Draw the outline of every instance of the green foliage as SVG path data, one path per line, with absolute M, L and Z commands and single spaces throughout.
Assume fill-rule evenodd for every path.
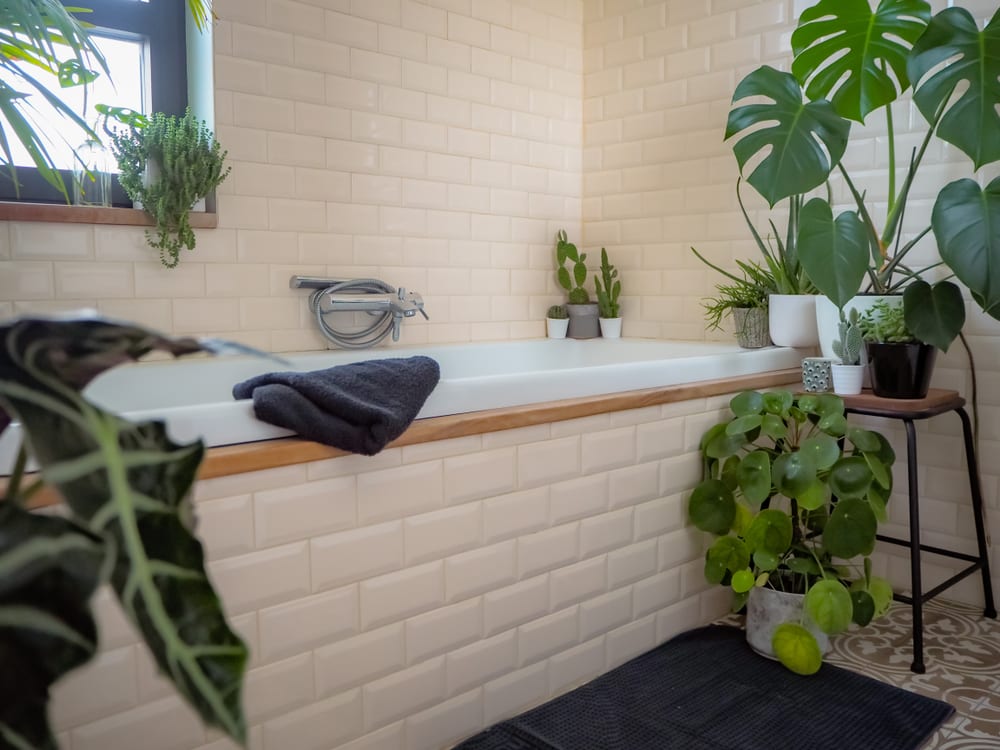
M 609 263 L 606 249 L 602 248 L 601 255 L 602 259 L 601 266 L 601 274 L 604 282 L 603 287 L 599 278 L 595 275 L 594 279 L 599 308 L 600 316 L 606 318 L 616 318 L 620 316 L 620 307 L 618 300 L 621 290 L 621 284 L 618 278 L 618 270 Z
M 112 146 L 120 171 L 119 180 L 124 190 L 133 201 L 139 201 L 156 222 L 156 232 L 146 232 L 147 243 L 160 251 L 161 262 L 170 269 L 177 266 L 181 248 L 194 249 L 197 240 L 187 215 L 195 203 L 216 188 L 229 174 L 231 168 L 223 168 L 226 155 L 206 125 L 195 118 L 189 108 L 181 118 L 155 112 L 144 124 L 134 124 L 126 130 L 115 131 L 111 137 Z
M 556 254 L 557 266 L 557 280 L 559 284 L 568 294 L 568 303 L 573 304 L 586 304 L 590 302 L 589 294 L 583 286 L 587 279 L 586 254 L 579 252 L 576 246 L 568 241 L 565 230 L 560 230 L 557 234 Z M 567 261 L 571 264 L 568 268 Z
M 902 304 L 895 304 L 883 299 L 878 301 L 861 316 L 858 321 L 864 340 L 879 343 L 909 343 L 917 340 L 906 325 L 904 312 Z
M 568 313 L 564 305 L 553 305 L 548 308 L 547 317 L 551 319 L 568 319 Z
M 833 350 L 836 356 L 840 359 L 842 364 L 849 365 L 860 365 L 860 356 L 863 343 L 862 331 L 858 311 L 853 307 L 849 312 L 849 317 L 845 317 L 842 310 L 839 325 L 839 338 L 833 342 Z
M 776 283 L 769 271 L 756 262 L 737 260 L 736 263 L 743 276 L 737 276 L 712 263 L 692 247 L 692 251 L 700 260 L 732 281 L 732 283 L 720 283 L 716 285 L 717 296 L 703 300 L 707 325 L 709 330 L 716 330 L 720 328 L 724 317 L 734 309 L 757 308 L 767 308 L 769 295 L 776 292 Z
M 819 0 L 801 14 L 792 38 L 794 56 L 789 75 L 764 67 L 752 71 L 737 87 L 727 129 L 741 169 L 757 164 L 747 179 L 771 205 L 785 197 L 818 187 L 839 171 L 853 198 L 856 208 L 833 221 L 828 199 L 813 199 L 827 204 L 819 225 L 802 220 L 797 245 L 801 262 L 820 291 L 836 301 L 857 291 L 864 276 L 873 292 L 884 294 L 902 289 L 924 271 L 904 266 L 906 256 L 933 228 L 943 262 L 968 286 L 975 301 L 989 314 L 1000 319 L 1000 245 L 990 227 L 1000 226 L 1000 183 L 996 180 L 984 190 L 968 178 L 946 184 L 937 196 L 930 224 L 903 241 L 902 222 L 913 181 L 933 136 L 965 152 L 977 168 L 1000 161 L 1000 56 L 1000 10 L 981 31 L 972 15 L 963 8 L 947 8 L 932 16 L 926 0 L 880 0 L 874 10 L 867 0 Z M 886 219 L 879 229 L 860 191 L 840 160 L 852 120 L 862 124 L 873 111 L 885 112 L 889 162 Z M 909 325 L 945 350 L 962 324 L 952 304 L 956 296 L 949 289 L 926 306 L 927 294 L 903 300 Z M 929 126 L 926 136 L 898 165 L 892 103 L 912 88 L 914 102 Z M 748 96 L 762 97 L 766 103 L 742 104 Z M 897 185 L 897 167 L 903 166 L 903 180 Z M 839 241 L 833 229 L 842 221 Z
M 246 737 L 240 694 L 248 650 L 228 626 L 218 598 L 206 574 L 202 546 L 192 534 L 191 488 L 204 451 L 202 443 L 176 444 L 168 436 L 163 422 L 130 422 L 94 406 L 81 395 L 82 389 L 102 371 L 159 349 L 176 356 L 201 351 L 205 346 L 191 339 L 170 340 L 138 327 L 95 319 L 23 319 L 0 326 L 0 431 L 16 418 L 26 436 L 21 456 L 0 508 L 0 648 L 6 666 L 24 678 L 0 685 L 0 746 L 9 747 L 55 748 L 46 715 L 49 685 L 94 655 L 96 635 L 88 600 L 98 584 L 107 580 L 121 601 L 123 611 L 148 645 L 160 670 L 207 723 L 215 725 L 241 743 Z M 39 464 L 42 481 L 54 487 L 67 503 L 67 519 L 29 514 L 21 507 L 38 485 L 21 488 L 24 460 L 30 455 Z
M 799 217 L 804 197 L 800 194 L 788 197 L 789 213 L 784 240 L 773 220 L 769 220 L 770 232 L 763 236 L 758 231 L 751 220 L 743 202 L 740 192 L 740 179 L 736 190 L 738 203 L 748 228 L 764 259 L 764 266 L 773 281 L 773 294 L 814 294 L 817 290 L 800 263 L 797 242 Z
M 895 457 L 885 438 L 877 432 L 846 426 L 843 399 L 831 394 L 795 396 L 783 390 L 765 394 L 747 390 L 730 400 L 731 417 L 707 430 L 700 443 L 705 476 L 688 498 L 688 519 L 696 527 L 716 537 L 706 554 L 705 571 L 707 580 L 730 587 L 737 602 L 755 585 L 806 595 L 806 608 L 820 627 L 830 634 L 845 629 L 850 622 L 883 613 L 892 594 L 888 583 L 871 575 L 870 556 L 876 541 L 877 515 L 884 510 L 883 498 L 891 489 L 891 467 Z M 818 669 L 819 650 L 809 632 L 796 623 L 792 628 L 781 627 L 781 648 L 774 642 L 775 651 L 788 668 L 807 674 Z

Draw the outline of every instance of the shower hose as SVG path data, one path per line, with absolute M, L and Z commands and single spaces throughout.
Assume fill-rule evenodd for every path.
M 323 307 L 323 301 L 327 295 L 340 292 L 372 293 L 377 294 L 387 293 L 392 294 L 396 292 L 396 288 L 379 279 L 350 279 L 335 283 L 325 288 L 317 289 L 311 293 L 309 300 L 310 309 L 314 312 L 321 332 L 326 338 L 341 348 L 360 349 L 375 346 L 393 331 L 393 317 L 391 311 L 379 312 L 369 312 L 368 314 L 377 318 L 370 326 L 358 331 L 350 331 L 338 330 L 328 323 L 326 317 L 335 311 Z

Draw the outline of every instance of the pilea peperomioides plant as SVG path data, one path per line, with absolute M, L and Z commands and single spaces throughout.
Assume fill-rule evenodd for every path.
M 688 516 L 695 526 L 718 537 L 706 553 L 705 572 L 707 580 L 733 589 L 733 611 L 741 610 L 755 586 L 805 595 L 804 607 L 814 623 L 828 635 L 845 630 L 852 621 L 863 625 L 889 608 L 893 592 L 888 582 L 872 575 L 869 556 L 875 547 L 878 520 L 883 518 L 892 483 L 891 466 L 895 457 L 890 445 L 880 433 L 847 426 L 843 400 L 832 394 L 794 396 L 785 390 L 763 393 L 748 390 L 731 399 L 732 417 L 707 430 L 700 443 L 705 477 L 689 497 Z M 808 675 L 819 669 L 822 656 L 815 638 L 801 623 L 785 623 L 776 630 L 771 644 L 782 663 L 795 672 Z
M 907 255 L 932 229 L 941 258 L 987 314 L 1000 318 L 1000 176 L 983 187 L 973 178 L 952 180 L 939 191 L 929 224 L 903 233 L 903 219 L 916 174 L 934 135 L 968 155 L 977 170 L 1000 159 L 1000 10 L 981 30 L 968 10 L 951 6 L 933 16 L 926 0 L 880 0 L 874 10 L 867 0 L 820 0 L 802 12 L 791 39 L 794 53 L 790 74 L 765 66 L 750 73 L 736 88 L 726 132 L 742 170 L 754 166 L 747 179 L 772 206 L 785 197 L 813 191 L 839 172 L 856 205 L 835 217 L 829 199 L 811 198 L 799 214 L 799 260 L 819 290 L 841 308 L 867 278 L 870 290 L 880 293 L 903 290 L 907 326 L 921 339 L 945 351 L 963 326 L 965 313 L 959 288 L 946 280 L 931 286 L 904 264 Z M 865 196 L 842 163 L 853 122 L 862 123 L 876 110 L 884 110 L 889 164 L 885 218 L 880 231 Z M 920 144 L 907 156 L 903 181 L 897 184 L 896 134 L 892 103 L 910 89 L 914 103 L 930 127 Z M 764 102 L 742 103 L 749 97 L 764 97 Z
M 80 393 L 102 371 L 159 349 L 175 356 L 216 348 L 212 342 L 189 339 L 172 340 L 135 326 L 98 319 L 16 319 L 0 326 L 0 433 L 16 418 L 25 436 L 17 463 L 6 486 L 0 510 L 0 659 L 13 678 L 0 681 L 0 747 L 41 750 L 57 747 L 46 716 L 50 687 L 58 678 L 93 657 L 98 639 L 88 600 L 96 588 L 107 580 L 117 595 L 124 612 L 145 640 L 160 670 L 203 719 L 241 743 L 246 739 L 240 692 L 248 650 L 228 625 L 217 596 L 205 573 L 202 545 L 192 533 L 191 487 L 204 452 L 201 441 L 179 446 L 168 437 L 163 422 L 130 422 L 90 404 Z M 67 518 L 31 513 L 24 504 L 45 483 L 58 490 L 68 509 Z M 25 487 L 24 470 L 29 456 L 39 465 L 40 479 Z

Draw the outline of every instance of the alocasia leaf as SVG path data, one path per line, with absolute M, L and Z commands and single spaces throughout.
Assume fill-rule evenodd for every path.
M 240 639 L 228 627 L 218 598 L 206 576 L 202 546 L 191 533 L 190 490 L 204 450 L 200 442 L 180 446 L 168 438 L 163 422 L 131 423 L 91 405 L 78 392 L 96 375 L 115 364 L 136 359 L 156 348 L 178 355 L 202 349 L 196 340 L 171 340 L 137 327 L 98 319 L 67 320 L 39 319 L 15 321 L 0 328 L 0 404 L 21 422 L 30 451 L 39 464 L 44 480 L 58 488 L 74 515 L 94 534 L 108 541 L 115 553 L 110 580 L 126 612 L 146 640 L 161 671 L 209 724 L 217 725 L 240 742 L 246 735 L 240 695 L 247 651 Z
M 960 149 L 972 159 L 976 169 L 1000 159 L 1000 57 L 1000 9 L 995 13 L 985 29 L 980 31 L 973 16 L 964 8 L 953 7 L 943 10 L 932 18 L 926 30 L 914 46 L 907 67 L 908 75 L 914 86 L 914 101 L 926 120 L 932 123 L 941 107 L 947 107 L 938 125 L 937 135 Z M 962 91 L 954 101 L 948 103 L 956 90 Z
M 54 750 L 56 744 L 48 725 L 47 706 L 50 686 L 62 675 L 88 661 L 95 654 L 97 643 L 96 626 L 87 602 L 100 581 L 105 552 L 100 540 L 69 521 L 58 517 L 29 513 L 10 500 L 0 503 L 0 663 L 8 677 L 0 680 L 0 747 Z
M 923 0 L 882 0 L 873 12 L 868 0 L 822 0 L 803 11 L 791 39 L 795 55 L 791 71 L 804 87 L 809 100 L 827 99 L 841 116 L 861 123 L 871 111 L 892 102 L 910 86 L 906 67 L 910 48 L 924 30 L 930 17 L 930 5 Z
M 766 97 L 769 102 L 737 105 L 729 113 L 725 135 L 727 139 L 739 135 L 733 149 L 742 172 L 755 156 L 764 156 L 746 179 L 773 206 L 785 197 L 811 191 L 825 182 L 845 152 L 851 124 L 838 115 L 828 101 L 804 102 L 800 86 L 793 75 L 764 66 L 750 73 L 737 86 L 733 99 L 734 104 L 749 97 Z

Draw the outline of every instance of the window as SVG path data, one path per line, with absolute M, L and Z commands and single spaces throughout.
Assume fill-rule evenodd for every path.
M 182 114 L 187 102 L 186 48 L 185 39 L 185 3 L 178 0 L 74 0 L 63 5 L 92 8 L 92 12 L 77 16 L 95 27 L 89 31 L 105 57 L 111 72 L 111 81 L 104 74 L 89 87 L 78 86 L 62 89 L 53 75 L 50 80 L 41 79 L 48 89 L 70 104 L 92 127 L 98 118 L 93 106 L 98 103 L 127 107 L 144 112 L 161 111 L 170 114 Z M 81 145 L 85 134 L 42 102 L 35 102 L 36 124 L 50 142 L 49 151 L 62 169 L 65 183 L 70 186 L 73 161 L 72 151 Z M 65 203 L 65 199 L 38 174 L 26 152 L 12 147 L 19 184 L 21 201 Z M 17 200 L 18 196 L 8 172 L 0 171 L 0 200 Z M 115 206 L 131 206 L 130 201 L 114 180 L 112 202 Z

